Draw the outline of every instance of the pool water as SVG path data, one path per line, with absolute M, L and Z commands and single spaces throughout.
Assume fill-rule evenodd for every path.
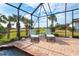
M 4 48 L 0 48 L 0 56 L 32 56 L 32 55 L 25 52 L 15 47 L 2 47 Z

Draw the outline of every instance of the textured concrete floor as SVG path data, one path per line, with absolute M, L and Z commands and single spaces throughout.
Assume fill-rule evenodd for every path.
M 24 51 L 36 56 L 78 56 L 79 54 L 79 39 L 67 38 L 56 37 L 56 42 L 51 41 L 53 42 L 47 42 L 45 38 L 40 38 L 40 41 L 37 43 L 35 42 L 31 42 L 30 38 L 19 40 L 21 41 L 16 41 L 8 44 L 2 45 L 0 47 L 3 47 L 14 46 Z
M 42 38 L 39 43 L 30 42 L 30 41 L 29 37 L 28 39 L 26 39 L 19 41 L 15 42 L 14 46 L 15 46 L 27 52 L 37 56 L 60 56 L 58 55 L 64 56 L 62 55 L 67 56 L 75 56 L 79 55 L 79 40 L 78 39 L 68 38 L 62 38 L 58 37 L 57 39 L 56 37 L 56 42 L 48 42 L 44 41 L 47 39 L 42 40 Z

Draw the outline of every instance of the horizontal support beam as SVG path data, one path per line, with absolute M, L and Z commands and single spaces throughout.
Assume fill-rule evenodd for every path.
M 59 14 L 67 12 L 76 11 L 74 10 L 79 10 L 79 8 L 77 8 L 75 9 L 66 11 L 54 13 L 52 14 Z M 42 16 L 39 17 L 46 17 L 46 15 Z M 48 16 L 49 16 L 49 15 L 48 14 Z
M 19 8 L 8 3 L 4 3 L 17 9 Z
M 19 8 L 8 3 L 4 3 L 6 4 L 17 9 Z M 32 14 L 28 12 L 23 10 L 24 9 L 18 9 L 25 12 L 29 14 Z
M 15 8 L 17 9 L 19 8 L 8 3 L 5 3 L 5 4 Z M 30 14 L 32 14 L 22 9 L 18 9 L 26 13 Z M 39 17 L 35 15 L 34 15 L 32 16 Z
M 30 14 L 32 14 L 22 9 L 18 9 L 26 13 Z M 33 16 L 37 17 L 39 16 L 34 15 Z

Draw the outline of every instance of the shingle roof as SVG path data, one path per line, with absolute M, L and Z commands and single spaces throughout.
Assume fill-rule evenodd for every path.
M 72 20 L 74 20 L 74 22 L 79 22 L 79 18 L 77 18 Z

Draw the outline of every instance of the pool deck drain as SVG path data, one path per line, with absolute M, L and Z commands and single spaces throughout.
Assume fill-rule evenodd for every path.
M 51 42 L 53 43 L 49 42 L 48 42 L 40 40 L 40 42 L 38 43 L 31 42 L 29 38 L 22 40 L 13 42 L 6 45 L 3 45 L 4 47 L 9 46 L 14 46 L 22 50 L 35 56 L 78 56 L 79 54 L 79 40 L 78 39 L 66 38 L 68 39 L 63 38 L 59 38 L 59 36 L 56 40 L 56 42 Z

